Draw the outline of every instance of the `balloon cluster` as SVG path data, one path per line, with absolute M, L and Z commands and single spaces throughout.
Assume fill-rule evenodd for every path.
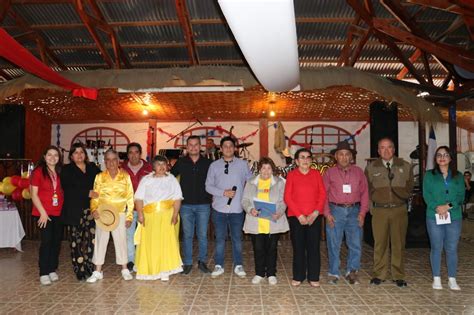
M 16 175 L 3 178 L 3 179 L 0 183 L 0 192 L 7 196 L 11 196 L 12 200 L 16 201 L 20 201 L 23 199 L 31 199 L 30 191 L 29 189 L 30 183 L 28 178 L 30 173 L 24 171 L 21 176 Z

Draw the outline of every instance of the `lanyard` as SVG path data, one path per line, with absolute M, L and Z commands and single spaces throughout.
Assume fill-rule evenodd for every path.
M 54 192 L 56 192 L 57 186 L 57 175 L 58 174 L 54 173 L 48 169 L 48 171 L 50 175 L 51 181 L 52 179 L 52 184 Z

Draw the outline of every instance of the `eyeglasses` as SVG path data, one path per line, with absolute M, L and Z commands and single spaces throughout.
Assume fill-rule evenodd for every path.
M 441 154 L 443 153 L 440 153 L 436 154 L 436 157 L 439 158 L 447 158 L 451 156 L 447 153 Z
M 229 162 L 226 161 L 224 173 L 227 175 L 229 172 Z

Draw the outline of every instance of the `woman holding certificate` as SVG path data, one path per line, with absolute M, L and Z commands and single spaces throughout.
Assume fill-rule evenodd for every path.
M 259 284 L 266 276 L 270 285 L 277 285 L 276 271 L 277 249 L 279 234 L 289 231 L 289 227 L 285 213 L 286 209 L 286 205 L 283 199 L 285 187 L 285 180 L 274 175 L 276 167 L 273 161 L 269 157 L 264 157 L 260 159 L 258 166 L 259 174 L 247 181 L 244 191 L 242 202 L 242 206 L 246 213 L 245 222 L 243 228 L 244 232 L 251 235 L 254 253 L 255 265 L 255 270 L 256 274 L 252 280 L 252 284 Z
M 438 290 L 442 289 L 440 274 L 441 264 L 441 255 L 444 246 L 448 272 L 448 285 L 451 290 L 461 290 L 456 281 L 457 264 L 458 260 L 457 249 L 461 232 L 462 210 L 465 189 L 463 175 L 457 171 L 450 149 L 446 146 L 440 146 L 435 153 L 434 169 L 430 171 L 426 172 L 423 182 L 423 196 L 427 205 L 426 222 L 431 245 L 430 259 L 433 276 L 433 281 L 432 288 Z

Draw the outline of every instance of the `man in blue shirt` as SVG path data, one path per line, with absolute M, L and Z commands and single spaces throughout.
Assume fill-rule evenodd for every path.
M 220 145 L 223 156 L 221 159 L 215 161 L 211 164 L 207 175 L 206 184 L 206 191 L 213 196 L 212 209 L 212 219 L 215 229 L 216 244 L 215 253 L 215 268 L 211 275 L 214 278 L 224 274 L 224 262 L 225 240 L 229 226 L 231 236 L 234 267 L 234 273 L 241 278 L 247 276 L 242 265 L 242 247 L 241 236 L 244 218 L 244 214 L 241 205 L 244 187 L 246 182 L 252 175 L 246 161 L 235 157 L 235 142 L 234 138 L 228 136 L 221 139 Z

